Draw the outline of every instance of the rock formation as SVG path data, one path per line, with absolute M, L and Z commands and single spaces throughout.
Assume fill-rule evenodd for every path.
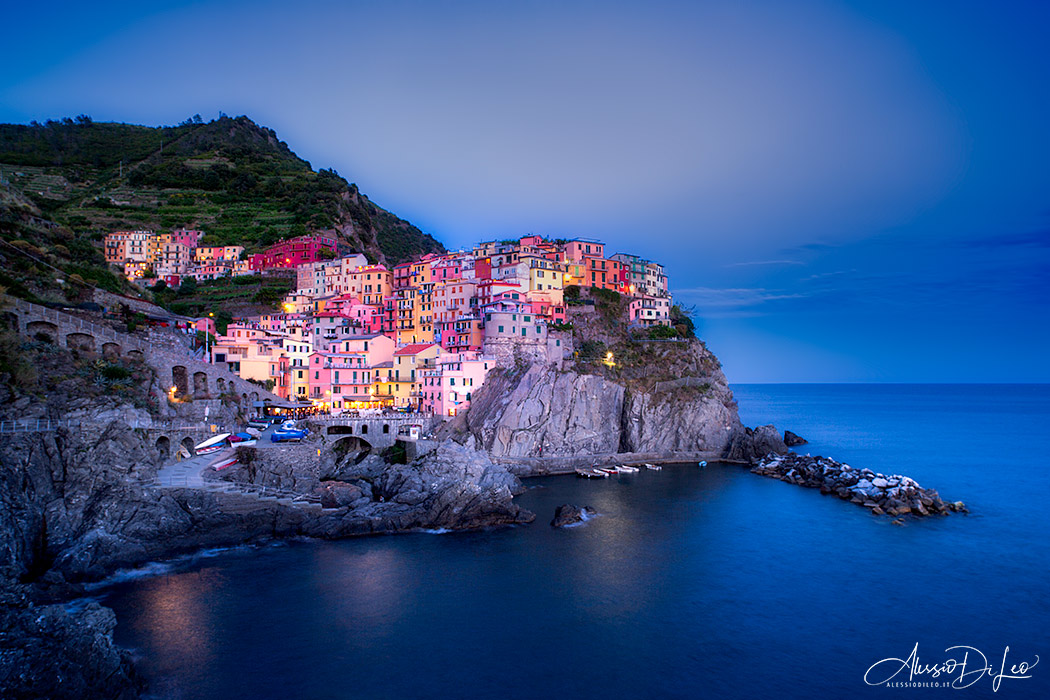
M 564 527 L 581 522 L 591 517 L 595 514 L 594 510 L 586 506 L 581 507 L 570 504 L 564 504 L 557 507 L 553 518 L 550 524 L 553 527 Z
M 797 485 L 820 489 L 822 493 L 833 495 L 870 509 L 873 514 L 897 516 L 910 513 L 923 516 L 953 512 L 968 512 L 964 504 L 943 502 L 936 490 L 923 488 L 911 478 L 900 475 L 886 475 L 866 469 L 856 469 L 829 458 L 805 456 L 789 453 L 785 455 L 770 454 L 750 471 Z
M 808 444 L 807 440 L 788 430 L 785 430 L 783 440 L 787 447 L 793 447 Z
M 603 374 L 590 368 L 557 369 L 551 366 L 533 365 L 524 369 L 494 370 L 475 394 L 469 410 L 439 431 L 439 436 L 463 441 L 468 435 L 495 459 L 560 458 L 586 455 L 703 453 L 709 459 L 721 457 L 747 460 L 773 451 L 787 450 L 779 436 L 745 429 L 740 423 L 731 391 L 714 357 L 697 341 L 676 349 L 677 379 L 647 380 L 647 366 Z

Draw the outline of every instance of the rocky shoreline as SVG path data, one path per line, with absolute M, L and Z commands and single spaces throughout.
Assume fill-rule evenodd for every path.
M 943 501 L 936 490 L 923 488 L 911 478 L 900 475 L 886 475 L 866 469 L 857 469 L 829 458 L 819 456 L 799 455 L 794 453 L 780 454 L 770 453 L 751 469 L 753 473 L 801 486 L 820 489 L 823 494 L 832 495 L 869 509 L 875 515 L 901 516 L 907 514 L 926 516 L 956 512 L 969 513 L 962 501 L 952 502 Z

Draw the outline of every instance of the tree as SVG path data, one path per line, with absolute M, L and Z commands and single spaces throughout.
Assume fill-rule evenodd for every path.
M 190 276 L 186 276 L 181 281 L 178 291 L 177 296 L 181 298 L 190 297 L 196 294 L 198 285 L 196 279 Z

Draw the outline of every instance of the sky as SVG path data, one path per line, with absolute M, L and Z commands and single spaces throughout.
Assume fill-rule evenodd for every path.
M 1050 6 L 1044 2 L 753 0 L 694 2 L 315 2 L 203 2 L 160 0 L 154 2 L 22 3 L 5 8 L 5 56 L 0 68 L 0 122 L 20 122 L 87 114 L 98 120 L 171 125 L 192 116 L 245 115 L 270 128 L 316 168 L 333 167 L 377 203 L 457 249 L 485 240 L 530 234 L 603 239 L 612 252 L 631 252 L 665 264 L 675 301 L 694 310 L 700 334 L 721 359 L 730 382 L 1050 382 L 1050 168 Z

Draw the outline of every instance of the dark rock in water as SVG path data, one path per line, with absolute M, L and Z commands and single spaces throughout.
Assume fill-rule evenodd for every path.
M 563 504 L 556 509 L 554 518 L 550 524 L 554 527 L 562 527 L 583 521 L 585 517 L 593 515 L 595 511 L 587 507 L 580 507 L 569 504 Z
M 785 430 L 783 440 L 786 446 L 791 447 L 808 444 L 807 440 L 790 431 Z
M 722 454 L 724 459 L 735 461 L 745 461 L 753 463 L 770 454 L 784 454 L 789 451 L 778 430 L 772 424 L 755 428 L 745 428 L 741 431 L 736 431 Z

